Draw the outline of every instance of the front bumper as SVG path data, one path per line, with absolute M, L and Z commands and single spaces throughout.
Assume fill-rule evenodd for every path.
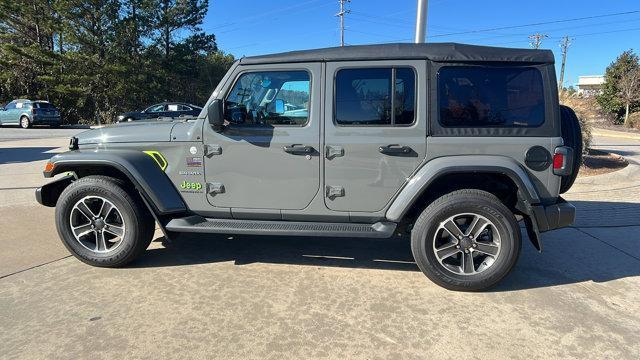
M 38 203 L 45 206 L 51 207 L 55 207 L 58 199 L 63 190 L 76 178 L 72 175 L 66 175 L 54 181 L 44 185 L 41 187 L 36 189 L 35 193 L 35 197 Z
M 574 206 L 563 199 L 560 196 L 555 204 L 547 205 L 540 205 L 532 206 L 532 214 L 537 224 L 537 228 L 538 232 L 543 232 L 570 226 L 575 222 L 575 216 L 576 210 Z

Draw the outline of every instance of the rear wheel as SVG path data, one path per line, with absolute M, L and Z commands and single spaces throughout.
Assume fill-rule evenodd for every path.
M 487 289 L 495 285 L 511 271 L 519 256 L 521 245 L 520 229 L 512 212 L 493 195 L 487 192 L 471 189 L 465 189 L 452 192 L 437 199 L 425 209 L 414 224 L 411 237 L 412 252 L 418 266 L 430 280 L 447 289 L 462 291 L 478 291 Z
M 26 116 L 22 116 L 20 120 L 20 126 L 24 129 L 30 128 L 31 127 L 31 123 L 30 119 Z
M 56 205 L 56 224 L 60 238 L 69 251 L 78 259 L 88 264 L 103 267 L 116 267 L 125 265 L 139 256 L 149 245 L 153 237 L 155 223 L 150 213 L 137 197 L 125 191 L 123 182 L 113 178 L 102 176 L 90 176 L 74 182 L 63 191 Z
M 571 188 L 578 174 L 580 166 L 582 162 L 582 153 L 583 149 L 581 128 L 579 120 L 574 111 L 569 106 L 560 105 L 561 123 L 561 131 L 564 145 L 573 149 L 574 157 L 573 155 L 572 174 L 561 177 L 561 182 L 560 193 L 565 193 Z

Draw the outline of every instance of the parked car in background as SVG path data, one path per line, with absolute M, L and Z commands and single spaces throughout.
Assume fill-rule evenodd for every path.
M 17 99 L 10 102 L 4 106 L 0 107 L 0 125 L 19 125 L 23 128 L 28 128 L 34 125 L 48 125 L 52 127 L 58 127 L 61 123 L 60 111 L 52 104 L 46 101 L 36 100 L 34 101 L 26 99 Z
M 198 106 L 186 103 L 176 102 L 164 102 L 150 106 L 144 110 L 139 112 L 129 112 L 119 115 L 116 122 L 156 119 L 162 117 L 198 116 L 203 108 Z

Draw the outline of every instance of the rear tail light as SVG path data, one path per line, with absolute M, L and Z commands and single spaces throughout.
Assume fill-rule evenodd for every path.
M 553 161 L 553 173 L 556 175 L 563 176 L 570 175 L 573 171 L 573 149 L 565 146 L 561 146 L 556 148 L 554 152 Z
M 558 169 L 558 170 L 563 168 L 565 162 L 565 158 L 564 154 L 560 153 L 555 153 L 553 159 L 553 168 L 554 170 Z

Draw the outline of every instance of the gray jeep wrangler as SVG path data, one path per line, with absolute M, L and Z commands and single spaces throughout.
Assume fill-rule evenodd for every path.
M 47 163 L 44 176 L 66 175 L 36 190 L 36 198 L 42 205 L 56 207 L 56 224 L 61 239 L 70 252 L 86 264 L 107 267 L 122 266 L 139 256 L 150 245 L 156 222 L 169 239 L 179 232 L 376 238 L 382 238 L 410 231 L 414 261 L 430 280 L 448 289 L 474 291 L 494 286 L 511 271 L 521 251 L 521 220 L 535 249 L 542 250 L 540 233 L 573 224 L 576 209 L 559 196 L 572 185 L 579 167 L 582 146 L 579 123 L 573 111 L 559 105 L 552 51 L 433 43 L 350 46 L 240 58 L 225 75 L 196 119 L 147 123 L 130 123 L 86 131 L 71 139 L 70 151 L 56 155 Z

